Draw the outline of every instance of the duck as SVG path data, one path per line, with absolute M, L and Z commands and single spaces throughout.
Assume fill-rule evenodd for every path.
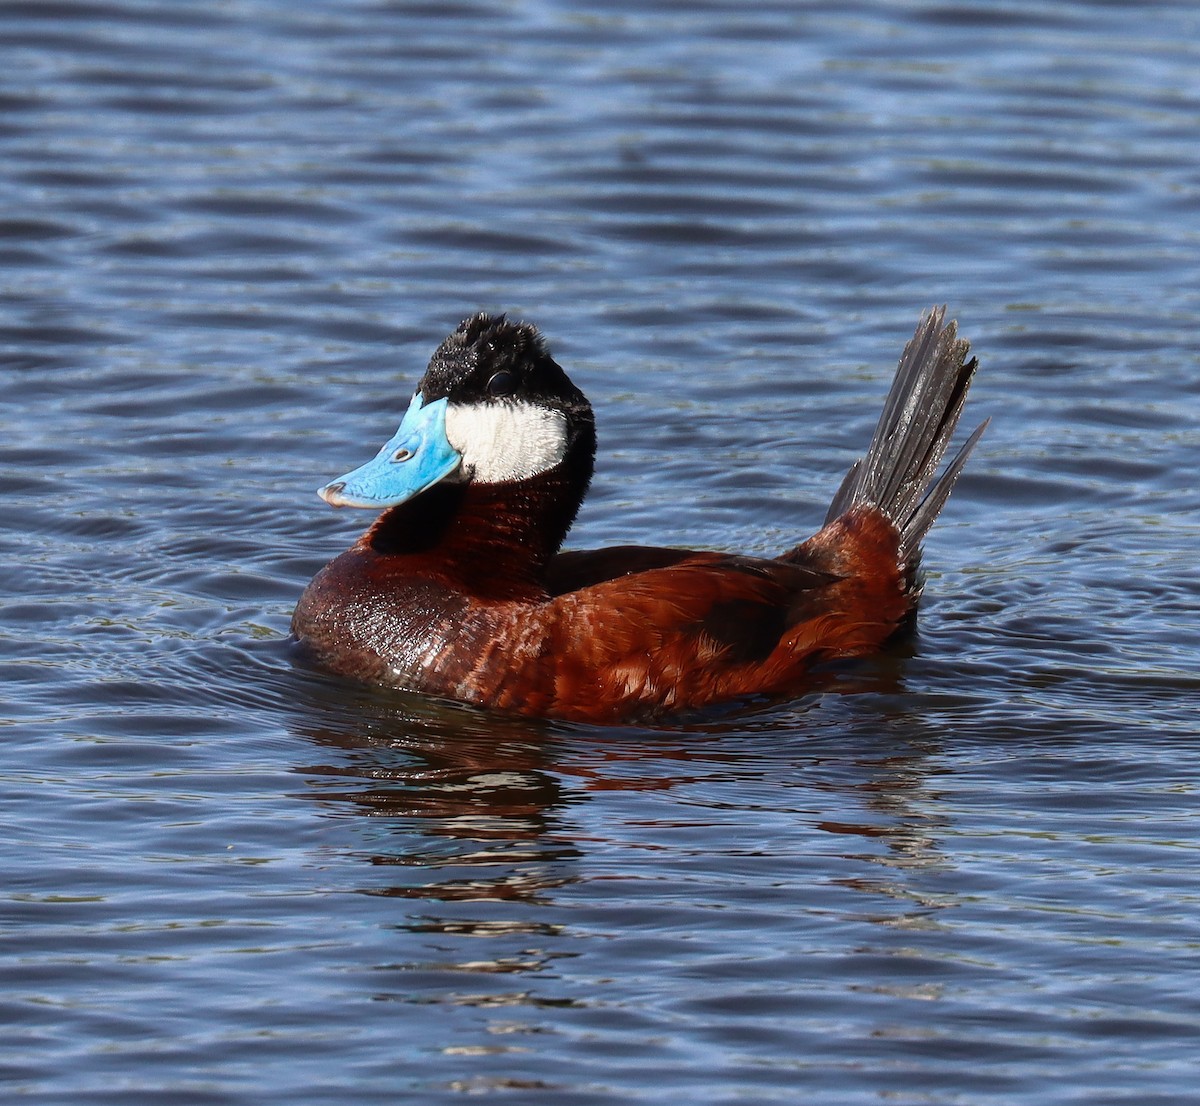
M 903 353 L 872 438 L 834 495 L 823 524 L 812 536 L 774 556 L 637 545 L 581 550 L 561 548 L 592 480 L 598 439 L 592 405 L 557 362 L 536 326 L 485 312 L 466 318 L 436 349 L 397 430 L 372 460 L 318 489 L 326 504 L 379 512 L 364 534 L 316 575 L 299 598 L 292 621 L 293 638 L 318 665 L 342 677 L 515 715 L 606 725 L 641 723 L 802 697 L 831 663 L 876 654 L 912 624 L 922 591 L 921 545 L 985 428 L 981 422 L 938 476 L 978 363 L 941 306 L 924 313 Z

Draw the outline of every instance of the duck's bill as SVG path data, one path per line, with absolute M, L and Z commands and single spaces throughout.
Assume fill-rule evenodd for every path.
M 384 445 L 375 458 L 344 476 L 319 489 L 318 495 L 332 506 L 381 509 L 402 503 L 449 476 L 459 469 L 463 458 L 450 444 L 446 436 L 445 421 L 447 402 L 445 397 L 425 405 L 419 392 L 413 399 L 396 434 Z

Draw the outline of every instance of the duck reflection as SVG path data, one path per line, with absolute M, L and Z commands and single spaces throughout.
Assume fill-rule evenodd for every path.
M 757 842 L 758 856 L 805 842 L 812 855 L 851 863 L 827 866 L 822 879 L 923 912 L 934 907 L 901 874 L 943 863 L 937 842 L 942 820 L 930 812 L 929 757 L 938 750 L 927 738 L 914 739 L 910 701 L 889 693 L 886 669 L 874 671 L 869 689 L 844 680 L 837 691 L 870 691 L 868 699 L 831 692 L 802 708 L 774 708 L 676 730 L 614 730 L 509 717 L 398 692 L 320 686 L 305 715 L 304 736 L 337 755 L 296 768 L 308 781 L 306 795 L 337 814 L 352 810 L 368 819 L 358 854 L 373 867 L 397 870 L 395 880 L 372 880 L 363 893 L 434 902 L 551 902 L 554 889 L 581 879 L 579 860 L 598 845 L 654 847 L 655 824 L 661 824 L 666 850 L 670 831 L 684 813 L 701 838 L 708 827 L 714 862 L 731 848 L 722 828 L 747 821 L 747 812 L 767 804 L 801 823 L 780 842 Z M 640 808 L 601 796 L 604 792 L 676 792 L 676 797 Z M 425 921 L 456 928 L 473 924 L 460 917 Z M 581 805 L 599 802 L 605 815 L 584 815 Z M 890 729 L 904 736 L 891 745 Z
M 307 796 L 338 812 L 351 809 L 373 821 L 363 835 L 363 858 L 375 866 L 402 869 L 407 873 L 393 882 L 362 888 L 365 893 L 403 898 L 454 901 L 532 900 L 574 876 L 570 864 L 579 854 L 568 835 L 561 833 L 558 811 L 571 800 L 553 769 L 555 736 L 544 724 L 490 715 L 454 704 L 391 692 L 357 691 L 349 704 L 340 685 L 337 704 L 317 703 L 304 735 L 318 746 L 338 752 L 336 758 L 296 768 L 309 781 Z

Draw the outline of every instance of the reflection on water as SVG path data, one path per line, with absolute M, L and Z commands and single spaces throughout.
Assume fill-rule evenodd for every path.
M 730 826 L 731 815 L 746 808 L 745 791 L 777 785 L 776 772 L 787 767 L 789 804 L 775 813 L 831 836 L 830 850 L 846 860 L 903 871 L 941 864 L 935 833 L 942 820 L 931 812 L 924 765 L 940 751 L 935 741 L 898 755 L 877 755 L 847 762 L 839 754 L 828 767 L 822 754 L 779 762 L 748 737 L 747 718 L 674 733 L 668 729 L 606 731 L 506 717 L 399 693 L 347 688 L 356 705 L 337 725 L 324 710 L 321 727 L 303 728 L 310 715 L 297 715 L 298 736 L 337 754 L 330 761 L 297 766 L 310 788 L 300 794 L 338 816 L 350 813 L 369 819 L 352 854 L 375 867 L 403 869 L 381 883 L 376 875 L 363 890 L 368 894 L 445 903 L 517 901 L 549 904 L 548 890 L 590 878 L 577 862 L 598 844 L 620 845 L 631 826 L 646 838 L 641 848 L 665 849 L 664 838 L 686 829 L 707 852 Z M 603 827 L 582 829 L 578 809 L 598 793 L 674 792 L 666 818 L 624 821 L 607 837 Z M 918 915 L 939 904 L 914 898 L 897 880 L 884 875 L 831 881 L 872 896 L 885 895 Z M 494 933 L 494 922 L 468 923 L 458 914 L 443 921 L 427 911 L 413 921 L 418 930 Z M 752 848 L 716 849 L 723 855 L 770 856 L 770 841 Z M 889 912 L 878 920 L 902 925 L 902 918 Z M 866 680 L 861 676 L 851 684 L 861 693 Z M 682 821 L 677 807 L 682 801 L 689 815 Z
M 317 703 L 295 703 L 291 721 L 297 737 L 324 755 L 294 768 L 307 785 L 299 794 L 331 818 L 354 823 L 344 855 L 361 873 L 349 883 L 356 893 L 405 905 L 388 919 L 398 939 L 378 943 L 369 990 L 377 1002 L 476 1013 L 475 1030 L 443 1048 L 466 1067 L 443 1085 L 454 1092 L 539 1087 L 566 1092 L 580 1077 L 545 1079 L 564 1062 L 583 1065 L 584 1081 L 635 1080 L 647 1063 L 662 1075 L 673 1071 L 684 1037 L 716 1019 L 731 1025 L 741 1049 L 795 1049 L 840 1003 L 811 1004 L 809 976 L 832 969 L 820 936 L 851 921 L 860 928 L 848 957 L 847 995 L 868 993 L 924 1003 L 941 998 L 948 984 L 923 975 L 926 954 L 891 935 L 937 932 L 939 916 L 956 905 L 956 895 L 927 889 L 910 876 L 950 866 L 938 842 L 944 819 L 934 811 L 930 763 L 941 751 L 937 737 L 911 733 L 901 749 L 872 732 L 906 725 L 903 697 L 882 691 L 895 674 L 885 665 L 874 676 L 879 713 L 848 750 L 842 695 L 795 712 L 791 743 L 781 744 L 779 712 L 680 730 L 610 731 L 508 718 L 395 693 L 345 688 L 339 717 L 333 717 L 325 678 L 316 681 Z M 629 986 L 663 993 L 658 1014 L 628 1006 Z M 908 1039 L 894 1024 L 871 1030 Z M 861 673 L 852 686 L 860 696 L 867 678 Z
M 326 728 L 308 735 L 315 743 L 341 751 L 337 764 L 307 764 L 297 769 L 320 788 L 307 794 L 325 806 L 374 820 L 363 836 L 364 858 L 374 865 L 397 868 L 386 888 L 373 881 L 369 893 L 438 901 L 537 900 L 540 893 L 571 878 L 569 862 L 578 857 L 578 849 L 555 833 L 561 808 L 568 800 L 537 737 L 464 740 L 451 724 L 414 733 L 403 718 L 395 720 L 396 737 L 383 730 L 370 736 Z

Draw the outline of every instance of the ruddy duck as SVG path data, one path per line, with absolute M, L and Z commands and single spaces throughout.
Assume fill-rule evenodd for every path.
M 366 534 L 315 576 L 296 606 L 292 631 L 326 668 L 359 680 L 534 716 L 611 723 L 643 720 L 747 698 L 796 696 L 812 685 L 815 664 L 875 652 L 913 616 L 920 595 L 919 548 L 987 422 L 977 428 L 939 478 L 933 479 L 961 412 L 977 362 L 941 309 L 925 315 L 905 349 L 869 448 L 844 479 L 817 534 L 774 559 L 641 546 L 559 552 L 593 474 L 596 440 L 593 408 L 552 357 L 535 327 L 480 313 L 466 320 L 436 350 L 396 433 L 373 460 L 318 491 L 330 505 L 383 510 Z

